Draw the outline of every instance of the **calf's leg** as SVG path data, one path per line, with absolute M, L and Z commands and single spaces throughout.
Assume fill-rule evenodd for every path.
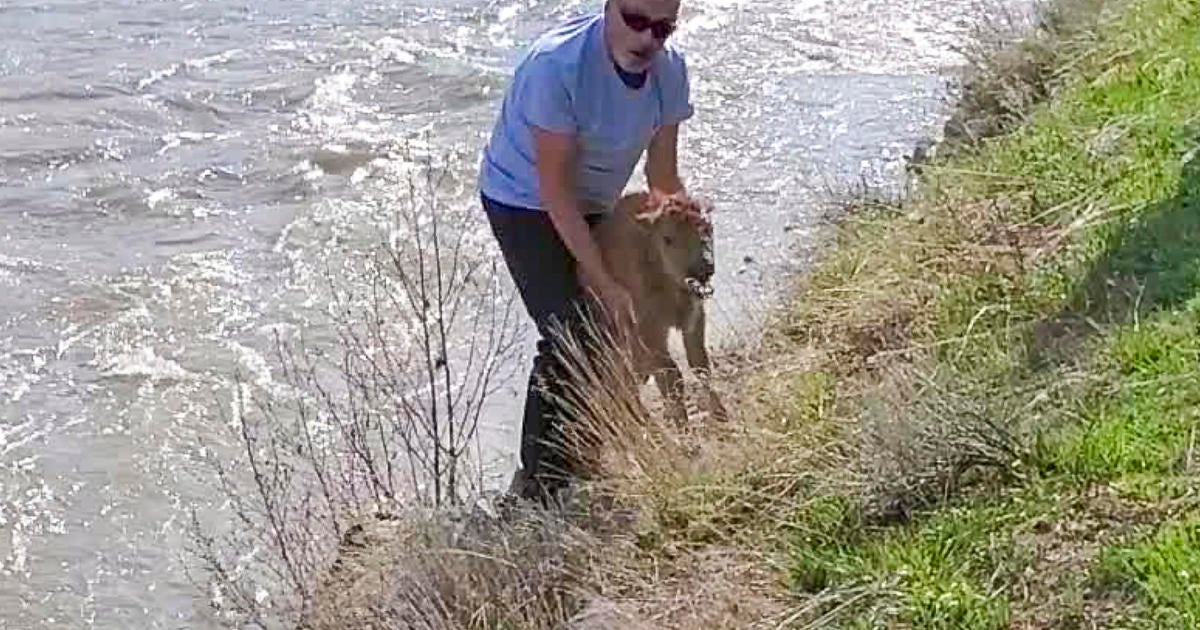
M 711 387 L 711 364 L 706 345 L 706 315 L 702 304 L 697 303 L 693 307 L 683 331 L 683 338 L 689 367 L 695 372 L 704 389 L 710 414 L 717 420 L 723 422 L 729 419 L 728 413 L 715 390 Z
M 681 425 L 687 421 L 687 415 L 684 397 L 682 374 L 678 366 L 670 356 L 667 345 L 668 331 L 666 327 L 656 323 L 648 325 L 644 323 L 642 327 L 642 340 L 647 351 L 646 362 L 652 372 L 657 386 L 664 398 L 666 418 Z

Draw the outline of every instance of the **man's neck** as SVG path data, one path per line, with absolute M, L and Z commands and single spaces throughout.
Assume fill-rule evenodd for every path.
M 624 70 L 612 55 L 610 54 L 611 59 L 615 70 L 627 87 L 635 90 L 640 89 L 645 83 L 649 71 L 644 70 L 640 72 L 634 73 Z

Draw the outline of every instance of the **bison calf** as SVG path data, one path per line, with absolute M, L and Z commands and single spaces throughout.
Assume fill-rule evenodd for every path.
M 712 240 L 711 208 L 681 195 L 666 196 L 640 192 L 621 197 L 613 212 L 597 223 L 592 229 L 608 272 L 631 294 L 637 321 L 636 337 L 630 349 L 636 377 L 641 384 L 652 374 L 666 401 L 667 417 L 682 424 L 687 418 L 681 371 L 668 352 L 668 335 L 672 328 L 681 330 L 689 366 L 698 376 L 705 390 L 710 413 L 718 420 L 726 420 L 729 416 L 709 382 L 711 368 L 705 340 L 706 317 L 704 300 L 711 294 L 709 283 L 715 271 Z

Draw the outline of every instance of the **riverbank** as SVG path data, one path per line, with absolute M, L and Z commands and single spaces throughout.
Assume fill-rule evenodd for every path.
M 918 197 L 861 213 L 845 225 L 836 251 L 819 266 L 783 332 L 789 340 L 819 349 L 818 367 L 801 378 L 827 385 L 800 399 L 824 401 L 815 423 L 849 425 L 860 449 L 856 493 L 807 495 L 808 506 L 789 516 L 776 540 L 791 593 L 806 593 L 848 626 L 898 622 L 921 628 L 1066 627 L 1191 627 L 1200 622 L 1196 588 L 1195 411 L 1200 394 L 1197 372 L 1200 236 L 1199 127 L 1200 57 L 1194 45 L 1200 32 L 1197 2 L 1079 3 L 1059 39 L 1033 40 L 1026 58 L 1046 64 L 1008 77 L 1036 84 L 1018 94 L 1045 96 L 1045 103 L 1014 109 L 1006 135 L 970 143 L 922 168 Z
M 369 526 L 326 591 L 314 625 L 334 627 L 353 612 L 356 624 L 412 622 L 413 627 L 551 628 L 572 620 L 574 627 L 902 627 L 925 628 L 1191 627 L 1199 622 L 1195 437 L 1200 399 L 1200 177 L 1200 52 L 1200 8 L 1194 0 L 1063 1 L 1053 6 L 1045 30 L 986 58 L 954 121 L 952 141 L 916 165 L 914 194 L 900 201 L 857 196 L 839 222 L 835 242 L 778 313 L 753 361 L 725 361 L 723 383 L 737 420 L 684 432 L 626 416 L 617 401 L 595 400 L 593 433 L 607 457 L 592 462 L 603 474 L 567 515 L 511 517 L 502 526 L 469 524 L 448 528 Z
M 1198 376 L 1200 261 L 1200 127 L 1199 6 L 1194 2 L 1152 0 L 1126 3 L 1058 3 L 1056 28 L 994 58 L 993 74 L 965 99 L 959 126 L 982 132 L 919 166 L 919 184 L 909 200 L 862 203 L 841 225 L 836 246 L 807 278 L 777 330 L 781 353 L 806 357 L 793 372 L 756 375 L 763 409 L 754 414 L 776 432 L 778 460 L 748 459 L 702 482 L 704 500 L 680 499 L 653 521 L 664 540 L 703 546 L 715 538 L 752 549 L 776 572 L 789 612 L 785 626 L 964 628 L 1037 627 L 1191 627 L 1199 623 L 1195 432 L 1200 389 Z

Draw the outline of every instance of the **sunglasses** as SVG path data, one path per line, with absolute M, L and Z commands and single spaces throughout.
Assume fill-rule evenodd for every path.
M 650 29 L 654 37 L 660 41 L 664 41 L 672 34 L 676 27 L 675 22 L 668 20 L 652 20 L 648 17 L 639 13 L 623 9 L 618 10 L 626 25 L 635 32 L 643 32 Z

